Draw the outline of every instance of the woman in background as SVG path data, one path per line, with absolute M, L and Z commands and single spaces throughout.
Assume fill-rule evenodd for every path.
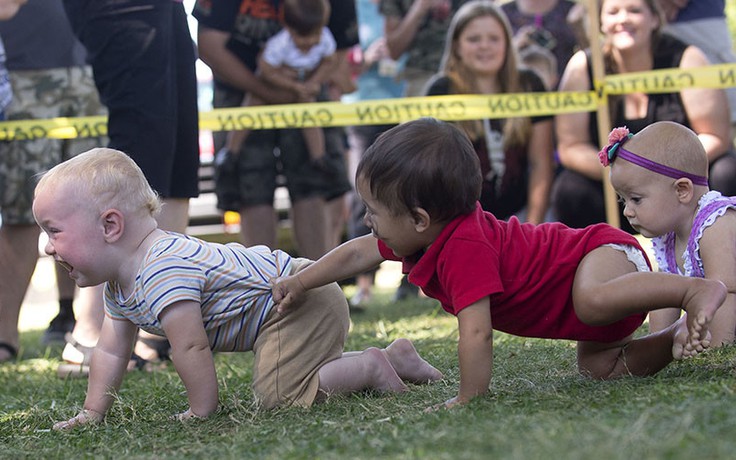
M 484 209 L 491 212 L 500 219 L 505 219 L 525 209 L 527 222 L 542 223 L 548 208 L 549 194 L 553 176 L 553 129 L 551 116 L 490 119 L 457 122 L 470 138 L 479 157 L 484 180 L 480 202 Z M 490 1 L 477 0 L 466 3 L 458 10 L 451 22 L 439 74 L 431 81 L 427 91 L 428 95 L 463 94 L 497 94 L 545 91 L 545 85 L 537 74 L 530 70 L 519 68 L 509 23 L 501 8 Z

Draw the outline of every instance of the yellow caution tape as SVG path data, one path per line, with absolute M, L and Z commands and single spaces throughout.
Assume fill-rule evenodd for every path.
M 450 121 L 548 115 L 563 113 L 594 111 L 607 95 L 635 93 L 667 93 L 689 88 L 721 88 L 736 87 L 736 64 L 721 64 L 691 69 L 668 69 L 608 76 L 601 82 L 596 82 L 597 91 L 579 92 L 548 92 L 489 95 L 454 95 L 374 100 L 351 103 L 332 102 L 278 105 L 216 109 L 200 113 L 200 130 L 227 131 L 241 129 L 270 129 L 351 126 L 400 123 L 422 117 L 433 117 Z M 44 137 L 63 139 L 106 135 L 106 117 L 59 118 L 0 122 L 0 140 L 25 140 Z

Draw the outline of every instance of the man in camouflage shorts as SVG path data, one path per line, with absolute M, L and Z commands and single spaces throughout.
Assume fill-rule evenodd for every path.
M 6 45 L 7 62 L 13 93 L 13 100 L 6 110 L 6 120 L 25 120 L 102 115 L 106 114 L 105 108 L 99 101 L 91 70 L 85 63 L 84 49 L 72 34 L 60 1 L 29 0 L 11 20 L 0 23 L 0 32 Z M 42 138 L 30 140 L 0 141 L 0 214 L 2 218 L 0 229 L 0 363 L 15 358 L 19 343 L 18 322 L 19 312 L 38 257 L 39 230 L 33 218 L 31 207 L 37 176 L 67 158 L 96 146 L 106 145 L 106 140 L 99 138 L 83 138 L 66 140 Z M 67 310 L 61 319 L 74 321 L 71 306 L 75 287 L 73 281 L 64 273 L 58 278 L 60 299 L 67 298 Z
M 89 66 L 69 68 L 27 71 L 11 71 L 10 76 L 13 93 L 13 100 L 6 113 L 8 121 L 99 115 L 106 115 L 104 106 L 100 103 Z M 0 207 L 3 224 L 16 225 L 35 225 L 31 209 L 37 175 L 76 154 L 106 144 L 99 136 L 90 138 L 60 139 L 43 138 L 30 140 L 4 142 L 0 147 Z

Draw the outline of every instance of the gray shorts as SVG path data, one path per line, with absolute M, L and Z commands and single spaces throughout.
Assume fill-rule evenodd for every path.
M 238 161 L 241 203 L 246 207 L 273 203 L 275 191 L 280 180 L 284 179 L 292 202 L 315 197 L 322 197 L 328 201 L 343 195 L 352 189 L 347 173 L 344 155 L 347 149 L 345 130 L 341 127 L 323 128 L 326 148 L 326 169 L 321 170 L 311 163 L 302 131 L 298 129 L 256 130 L 251 131 L 243 145 Z M 215 82 L 213 103 L 215 107 L 240 107 L 244 94 Z M 224 143 L 227 132 L 217 132 L 213 134 L 216 152 Z
M 91 69 L 87 67 L 75 67 L 40 70 L 9 72 L 13 93 L 13 100 L 6 110 L 7 120 L 38 119 L 106 115 L 106 110 L 99 100 Z M 0 142 L 0 209 L 3 225 L 30 225 L 35 223 L 31 210 L 34 190 L 39 174 L 72 156 L 92 148 L 107 145 L 107 138 L 62 139 L 43 138 L 31 140 Z

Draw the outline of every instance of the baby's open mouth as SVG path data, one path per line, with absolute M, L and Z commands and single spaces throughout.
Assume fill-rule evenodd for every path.
M 72 266 L 65 262 L 60 260 L 57 260 L 56 262 L 69 272 L 71 272 L 73 268 Z

